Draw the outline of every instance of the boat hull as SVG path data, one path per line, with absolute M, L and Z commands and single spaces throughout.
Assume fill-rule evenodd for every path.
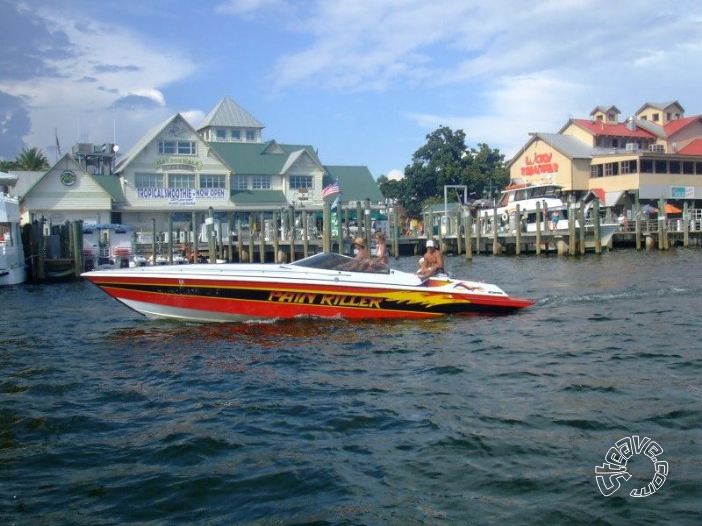
M 469 314 L 507 314 L 531 305 L 533 301 L 510 297 L 495 285 L 442 278 L 432 278 L 423 282 L 413 275 L 394 271 L 387 275 L 357 274 L 350 272 L 292 270 L 292 266 L 270 264 L 266 265 L 206 264 L 200 265 L 137 268 L 87 272 L 84 276 L 118 301 L 149 318 L 167 318 L 206 322 L 225 322 L 272 318 L 314 317 L 360 319 L 416 319 Z M 408 286 L 408 279 L 416 283 Z

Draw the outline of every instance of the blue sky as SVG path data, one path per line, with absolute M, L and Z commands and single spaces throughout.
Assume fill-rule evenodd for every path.
M 617 105 L 624 118 L 648 102 L 680 101 L 688 116 L 701 113 L 702 4 L 697 0 L 657 1 L 567 0 L 436 0 L 432 2 L 392 0 L 148 0 L 111 2 L 99 0 L 0 0 L 0 158 L 14 159 L 23 147 L 39 146 L 52 164 L 56 160 L 55 133 L 65 154 L 76 142 L 117 142 L 125 152 L 150 128 L 178 112 L 195 125 L 225 96 L 230 97 L 265 125 L 264 140 L 315 146 L 324 165 L 366 165 L 375 177 L 402 171 L 429 134 L 441 126 L 464 130 L 469 148 L 484 142 L 511 158 L 534 132 L 557 132 L 570 117 L 586 118 L 596 105 Z

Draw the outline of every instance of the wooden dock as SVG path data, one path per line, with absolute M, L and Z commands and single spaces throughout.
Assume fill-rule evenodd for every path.
M 639 250 L 667 250 L 673 247 L 702 247 L 702 220 L 695 221 L 674 219 L 668 220 L 638 221 L 621 226 L 605 246 L 597 240 L 597 224 L 587 239 L 583 231 L 572 226 L 567 230 L 550 231 L 545 224 L 538 232 L 528 233 L 506 228 L 490 229 L 491 221 L 475 221 L 467 219 L 460 229 L 461 234 L 443 234 L 440 229 L 431 237 L 438 242 L 441 249 L 446 255 L 464 255 L 469 260 L 478 255 L 512 255 L 549 253 L 565 256 L 573 256 L 621 248 L 635 248 Z M 219 261 L 224 262 L 291 262 L 322 251 L 331 251 L 349 254 L 354 237 L 361 236 L 370 244 L 372 233 L 370 229 L 353 232 L 353 236 L 325 236 L 324 232 L 332 232 L 325 217 L 326 230 L 317 236 L 298 234 L 292 239 L 280 239 L 278 230 L 274 229 L 270 238 L 258 232 L 246 233 L 240 228 L 226 240 L 217 239 L 216 235 L 209 235 L 206 243 L 192 241 L 192 232 L 182 244 L 134 244 L 130 255 L 118 257 L 109 263 L 118 267 L 130 266 L 133 254 L 142 254 L 149 264 L 157 265 L 157 256 L 162 254 L 164 263 L 173 264 L 175 255 L 183 256 L 189 262 Z M 100 262 L 87 259 L 83 249 L 83 223 L 79 221 L 52 226 L 49 237 L 43 235 L 43 225 L 36 222 L 23 226 L 23 241 L 30 269 L 28 274 L 30 281 L 43 281 L 55 279 L 76 279 L 83 271 L 98 267 Z M 391 255 L 397 257 L 423 255 L 428 235 L 402 236 L 395 220 L 391 225 L 388 241 Z M 172 231 L 168 239 L 174 239 Z M 301 232 L 310 232 L 306 227 Z

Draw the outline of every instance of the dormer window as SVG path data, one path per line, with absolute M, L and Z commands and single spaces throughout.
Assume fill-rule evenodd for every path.
M 654 122 L 658 122 L 659 120 L 659 115 L 658 113 L 654 113 L 653 115 L 652 113 L 652 121 Z
M 616 115 L 613 113 L 609 113 L 608 116 L 608 121 L 611 122 L 615 122 L 616 120 Z
M 222 142 L 226 140 L 226 130 L 224 129 L 217 129 L 216 132 L 216 140 L 220 142 Z
M 233 141 L 240 141 L 241 139 L 240 130 L 232 130 L 231 133 L 231 137 Z
M 254 139 L 255 135 L 253 130 L 247 130 L 246 133 L 246 137 L 247 141 L 254 141 Z

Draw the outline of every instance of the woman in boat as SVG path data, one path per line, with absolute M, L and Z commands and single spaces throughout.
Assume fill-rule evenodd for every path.
M 385 236 L 382 231 L 377 231 L 374 236 L 376 244 L 376 253 L 374 258 L 370 258 L 371 265 L 376 269 L 384 270 L 388 268 L 389 264 L 389 256 L 386 245 Z

